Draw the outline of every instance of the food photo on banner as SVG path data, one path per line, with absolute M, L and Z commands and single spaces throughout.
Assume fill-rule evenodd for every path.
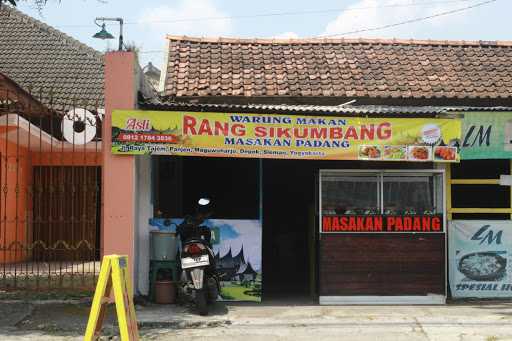
M 261 302 L 262 278 L 261 266 L 262 252 L 262 228 L 260 220 L 212 219 L 208 219 L 202 224 L 212 230 L 212 243 L 218 274 L 221 280 L 221 299 L 227 301 L 252 301 Z M 164 231 L 176 232 L 176 228 L 184 219 L 178 219 L 152 218 L 149 223 L 152 228 Z
M 461 121 L 457 119 L 423 118 L 377 118 L 355 117 L 325 117 L 257 114 L 147 111 L 135 110 L 114 110 L 112 116 L 112 154 L 147 154 L 231 157 L 298 159 L 349 160 L 438 162 L 458 162 L 460 158 L 458 148 L 461 135 Z
M 449 278 L 452 297 L 457 298 L 471 297 L 480 298 L 512 297 L 512 271 L 510 267 L 512 247 L 512 221 L 486 221 L 470 220 L 451 221 L 449 232 Z

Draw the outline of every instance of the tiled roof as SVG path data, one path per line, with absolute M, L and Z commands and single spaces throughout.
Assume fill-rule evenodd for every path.
M 149 98 L 139 102 L 139 107 L 143 109 L 150 110 L 184 111 L 201 112 L 230 112 L 253 113 L 286 114 L 337 115 L 357 116 L 362 115 L 385 116 L 416 117 L 429 117 L 443 114 L 471 112 L 472 111 L 501 112 L 505 111 L 512 112 L 512 107 L 478 107 L 456 106 L 398 106 L 376 105 L 303 105 L 271 104 L 226 104 L 197 103 L 168 101 L 157 98 Z
M 431 41 L 409 40 L 350 39 L 299 39 L 287 40 L 231 39 L 222 38 L 210 39 L 168 36 L 169 46 L 164 95 L 174 97 L 235 96 L 325 97 L 362 98 L 418 98 L 479 99 L 512 98 L 512 42 L 480 41 Z
M 44 106 L 35 98 L 6 76 L 0 73 L 0 114 L 7 112 L 20 112 L 22 109 L 24 113 L 38 112 L 36 113 L 47 112 L 47 108 Z
M 0 9 L 0 72 L 6 75 L 26 90 L 31 92 L 37 97 L 42 93 L 42 101 L 48 104 L 51 96 L 52 107 L 57 108 L 73 104 L 90 107 L 103 107 L 103 59 L 102 54 L 57 30 L 7 5 L 2 5 Z

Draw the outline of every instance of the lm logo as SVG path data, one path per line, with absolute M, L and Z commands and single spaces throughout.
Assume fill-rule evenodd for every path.
M 472 125 L 468 129 L 464 138 L 462 146 L 465 147 L 471 147 L 476 146 L 480 147 L 485 146 L 490 146 L 492 125 L 486 126 L 478 126 Z
M 487 242 L 488 246 L 494 242 L 498 245 L 502 243 L 502 235 L 503 231 L 501 230 L 496 233 L 491 229 L 490 230 L 490 225 L 483 225 L 471 238 L 471 240 L 480 241 L 479 245 L 481 245 L 486 242 Z

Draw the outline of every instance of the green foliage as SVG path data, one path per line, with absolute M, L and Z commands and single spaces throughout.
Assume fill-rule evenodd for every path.
M 8 3 L 14 6 L 16 6 L 16 1 L 14 0 L 0 0 L 0 7 L 2 3 Z
M 133 52 L 137 55 L 139 54 L 140 50 L 141 50 L 139 46 L 137 46 L 135 42 L 128 42 L 124 44 L 124 48 L 126 52 L 127 51 Z
M 222 299 L 227 300 L 233 300 L 236 298 L 228 294 L 220 292 L 222 293 L 220 295 Z
M 0 0 L 0 2 L 9 3 L 14 6 L 15 6 L 21 1 L 30 2 L 34 4 L 38 9 L 41 9 L 45 4 L 46 6 L 47 0 Z
M 240 284 L 234 285 L 226 285 L 222 287 L 221 292 L 221 297 L 226 300 L 255 301 L 261 301 L 261 284 L 258 288 L 256 287 L 257 283 L 249 282 L 251 284 L 247 287 Z
M 48 0 L 0 0 L 0 7 L 3 3 L 7 3 L 13 6 L 17 6 L 17 4 L 21 2 L 25 2 L 33 4 L 37 9 L 41 11 L 46 4 L 47 4 Z M 99 0 L 97 1 L 103 2 L 103 0 Z M 56 0 L 60 2 L 62 0 Z

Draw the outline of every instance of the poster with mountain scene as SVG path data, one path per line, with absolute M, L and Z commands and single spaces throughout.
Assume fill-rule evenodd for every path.
M 227 301 L 250 301 L 261 302 L 262 275 L 261 270 L 262 246 L 262 229 L 260 220 L 208 219 L 203 225 L 208 227 L 213 231 L 212 240 L 212 245 L 215 256 L 217 270 L 221 280 L 221 299 Z M 166 219 L 156 218 L 150 220 L 150 225 L 161 230 L 175 231 L 176 225 L 180 224 L 183 219 Z

